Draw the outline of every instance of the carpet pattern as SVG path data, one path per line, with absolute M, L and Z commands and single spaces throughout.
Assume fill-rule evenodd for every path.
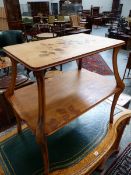
M 115 162 L 115 164 L 113 161 L 113 163 L 109 168 L 104 174 L 105 175 L 131 175 L 131 142 L 120 155 Z
M 101 56 L 100 54 L 95 54 L 91 56 L 89 56 L 87 57 L 82 59 L 82 67 L 92 72 L 95 72 L 101 75 L 113 75 L 113 72 L 112 71 Z

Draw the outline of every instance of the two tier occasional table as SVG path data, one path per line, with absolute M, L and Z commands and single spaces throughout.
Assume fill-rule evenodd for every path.
M 45 171 L 44 172 L 45 175 L 49 175 L 49 165 L 48 154 L 47 137 L 66 125 L 67 124 L 92 108 L 109 97 L 114 94 L 114 98 L 112 104 L 110 115 L 110 123 L 113 123 L 113 117 L 115 106 L 117 102 L 119 96 L 124 89 L 124 85 L 119 75 L 117 65 L 117 54 L 121 46 L 124 45 L 124 41 L 112 39 L 101 37 L 85 34 L 75 34 L 77 35 L 64 36 L 51 39 L 43 40 L 21 44 L 13 46 L 8 46 L 3 49 L 10 58 L 12 62 L 13 69 L 12 74 L 12 81 L 10 87 L 6 93 L 6 97 L 12 106 L 15 112 L 18 123 L 18 131 L 21 132 L 20 118 L 27 122 L 28 126 L 31 128 L 35 135 L 38 143 L 41 145 Z M 108 77 L 103 76 L 93 73 L 81 68 L 82 58 L 109 49 L 113 49 L 113 55 L 112 59 L 113 63 L 114 76 Z M 14 90 L 16 80 L 17 70 L 17 63 L 20 63 L 32 71 L 33 71 L 36 76 L 37 83 L 17 90 Z M 57 76 L 53 78 L 49 79 L 44 79 L 44 73 L 46 69 L 55 66 L 66 63 L 73 60 L 79 60 L 78 70 L 67 72 L 63 72 Z

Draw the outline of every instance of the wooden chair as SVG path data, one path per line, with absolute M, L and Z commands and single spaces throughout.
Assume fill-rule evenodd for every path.
M 57 18 L 58 21 L 64 21 L 64 16 L 60 15 L 58 15 Z
M 48 16 L 48 24 L 52 25 L 51 24 L 53 25 L 55 21 L 55 16 Z
M 123 79 L 124 80 L 125 79 L 129 79 L 129 76 L 131 68 L 131 53 L 130 51 L 129 55 L 126 67 L 124 72 Z M 127 69 L 128 69 L 128 72 L 127 77 L 125 77 Z
M 83 23 L 80 22 L 80 17 L 77 15 L 71 15 L 70 18 L 71 23 L 73 28 L 79 29 L 84 28 Z M 84 24 L 85 26 L 85 23 Z

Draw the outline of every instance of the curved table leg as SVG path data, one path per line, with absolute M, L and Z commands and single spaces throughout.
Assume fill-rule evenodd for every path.
M 10 85 L 6 92 L 5 93 L 5 97 L 9 97 L 13 95 L 14 93 L 15 86 L 16 84 L 17 70 L 17 62 L 13 59 L 11 59 L 12 65 L 12 75 Z M 20 133 L 22 129 L 21 128 L 21 120 L 17 115 L 15 111 L 14 110 L 14 114 L 16 118 L 17 124 L 17 129 L 18 133 Z
M 7 96 L 8 97 L 13 95 L 14 93 L 15 86 L 16 84 L 17 70 L 17 62 L 15 60 L 11 59 L 12 65 L 12 74 L 11 81 L 9 87 L 9 89 L 8 87 L 6 93 L 5 91 L 5 96 Z
M 110 117 L 110 123 L 113 123 L 113 116 L 115 107 L 117 103 L 119 97 L 123 90 L 124 90 L 125 86 L 123 82 L 120 77 L 118 70 L 117 61 L 117 56 L 119 49 L 119 47 L 115 48 L 113 50 L 113 56 L 112 61 L 114 74 L 116 82 L 116 85 L 119 90 L 120 91 L 118 91 L 115 93 L 111 108 Z
M 39 145 L 40 143 L 43 158 L 44 162 L 44 175 L 48 175 L 49 173 L 49 167 L 48 152 L 47 141 L 47 137 L 45 133 L 45 116 L 46 118 L 45 111 L 45 79 L 42 71 L 38 71 L 40 72 L 35 72 L 36 77 L 37 81 L 38 91 L 38 118 L 36 132 L 36 138 Z

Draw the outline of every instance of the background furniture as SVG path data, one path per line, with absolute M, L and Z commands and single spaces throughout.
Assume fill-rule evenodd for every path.
M 94 17 L 99 17 L 99 12 L 100 14 L 99 10 L 100 12 L 100 7 L 95 7 L 91 6 L 91 15 Z
M 70 15 L 70 20 L 72 27 L 77 29 L 84 28 L 85 28 L 87 22 L 85 21 L 86 22 L 81 22 L 80 20 L 80 16 L 78 15 Z
M 124 40 L 125 42 L 125 46 L 122 47 L 125 49 L 130 49 L 131 47 L 131 38 L 130 31 L 130 27 L 128 27 L 128 22 L 124 19 L 126 18 L 120 17 L 122 18 L 118 18 L 120 19 L 116 21 L 111 23 L 111 24 L 108 30 L 108 37 L 117 39 Z
M 8 30 L 8 24 L 6 15 L 5 10 L 5 8 L 4 7 L 0 7 L 0 29 L 1 31 L 6 30 Z
M 9 29 L 13 30 L 14 29 L 16 30 L 17 29 L 21 30 L 22 28 L 22 20 L 20 8 L 19 0 L 10 0 L 12 1 L 8 0 L 3 0 L 6 14 L 8 25 Z
M 2 47 L 12 45 L 16 44 L 20 44 L 23 43 L 24 39 L 22 31 L 18 30 L 8 30 L 6 31 L 1 31 L 0 34 L 0 48 L 4 48 Z M 3 65 L 1 65 L 1 69 L 3 67 L 5 69 L 9 67 L 10 67 L 11 64 L 10 64 L 8 59 L 5 58 L 6 59 Z M 3 49 L 1 49 L 0 53 L 0 57 L 1 56 L 3 57 L 3 61 L 4 61 L 4 57 L 6 56 L 5 51 L 4 53 Z M 9 71 L 9 70 L 8 68 L 7 71 L 7 75 Z
M 6 31 L 1 31 L 0 34 L 0 46 L 1 48 L 5 46 L 17 44 L 19 44 L 23 43 L 24 39 L 23 36 L 23 32 L 20 30 L 8 30 Z
M 45 1 L 41 2 L 36 2 L 38 1 L 34 2 L 28 2 L 29 7 L 30 5 L 31 12 L 31 16 L 38 16 L 38 13 L 40 13 L 44 16 L 48 16 L 49 14 L 49 2 L 47 1 L 43 2 Z

